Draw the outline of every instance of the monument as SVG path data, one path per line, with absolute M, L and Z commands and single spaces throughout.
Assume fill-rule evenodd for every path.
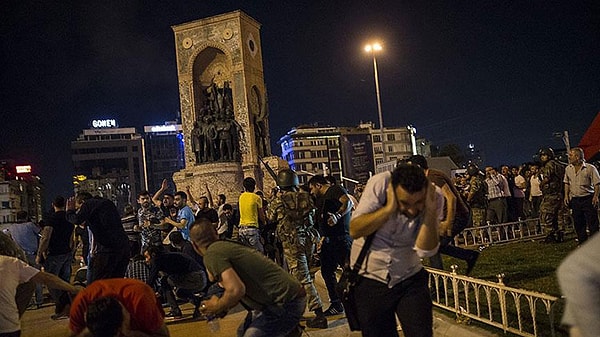
M 220 193 L 226 194 L 228 202 L 235 203 L 242 189 L 242 182 L 245 177 L 256 178 L 258 189 L 268 192 L 276 183 L 260 160 L 266 162 L 276 173 L 279 166 L 288 164 L 271 154 L 268 118 L 269 112 L 263 73 L 262 54 L 260 39 L 260 24 L 242 11 L 235 11 L 174 26 L 176 52 L 182 124 L 186 162 L 186 168 L 174 174 L 173 179 L 181 191 L 188 185 L 195 198 L 204 195 L 208 186 L 214 197 Z

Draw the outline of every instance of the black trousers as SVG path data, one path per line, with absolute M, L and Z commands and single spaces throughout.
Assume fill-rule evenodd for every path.
M 592 195 L 582 197 L 575 197 L 571 198 L 571 207 L 575 230 L 580 244 L 584 243 L 588 238 L 587 229 L 589 228 L 590 235 L 598 232 L 599 228 L 598 212 L 592 203 Z

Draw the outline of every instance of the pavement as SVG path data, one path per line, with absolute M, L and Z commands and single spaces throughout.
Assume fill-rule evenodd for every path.
M 183 319 L 166 323 L 172 337 L 202 336 L 209 337 L 225 337 L 236 336 L 237 327 L 243 320 L 246 313 L 240 306 L 233 308 L 227 316 L 219 320 L 220 330 L 212 333 L 206 320 L 191 319 L 193 308 L 191 304 L 182 304 L 181 308 L 184 315 Z M 68 319 L 55 321 L 49 318 L 54 312 L 53 304 L 45 303 L 41 309 L 31 309 L 26 311 L 22 319 L 22 337 L 50 337 L 69 336 L 68 325 Z M 487 337 L 500 336 L 501 332 L 494 334 L 476 327 L 458 323 L 444 315 L 434 312 L 434 337 Z M 302 336 L 319 337 L 356 337 L 361 336 L 360 332 L 351 332 L 343 315 L 328 317 L 329 329 L 306 329 Z M 316 286 L 324 301 L 327 299 L 327 293 L 321 275 L 317 272 Z M 312 312 L 306 311 L 305 317 L 310 319 Z M 329 303 L 324 303 L 326 309 Z M 400 332 L 400 337 L 404 335 Z

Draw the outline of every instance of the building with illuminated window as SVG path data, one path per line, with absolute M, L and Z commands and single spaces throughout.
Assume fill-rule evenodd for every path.
M 145 155 L 144 138 L 132 127 L 120 128 L 114 120 L 97 120 L 92 122 L 92 128 L 83 130 L 77 140 L 71 142 L 72 158 L 74 169 L 74 179 L 75 191 L 86 191 L 113 201 L 121 212 L 127 203 L 135 205 L 138 192 L 147 189 L 146 159 Z
M 182 129 L 181 125 L 174 122 L 168 122 L 164 125 L 144 126 L 144 133 L 148 181 L 148 188 L 151 194 L 155 192 L 161 187 L 163 179 L 171 181 L 174 173 L 185 168 L 185 156 Z
M 291 168 L 297 171 L 301 183 L 305 183 L 314 174 L 325 174 L 334 176 L 339 181 L 344 181 L 344 185 L 348 186 L 358 182 L 365 183 L 372 174 L 396 165 L 396 160 L 406 158 L 416 153 L 415 129 L 411 126 L 398 128 L 384 127 L 384 143 L 381 142 L 381 130 L 374 128 L 373 123 L 361 123 L 358 127 L 314 126 L 300 126 L 292 129 L 278 141 L 282 151 L 282 158 L 288 162 Z M 385 148 L 385 162 L 383 150 Z
M 44 197 L 45 189 L 40 177 L 32 173 L 31 165 L 15 165 L 13 160 L 4 160 L 0 162 L 0 224 L 13 223 L 16 221 L 16 214 L 20 211 L 27 211 L 31 220 L 36 222 L 42 219 L 43 213 Z

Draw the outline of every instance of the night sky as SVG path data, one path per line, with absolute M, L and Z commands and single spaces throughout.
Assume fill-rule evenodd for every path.
M 262 24 L 261 34 L 265 78 L 269 101 L 273 153 L 281 154 L 275 142 L 292 127 L 310 123 L 351 126 L 363 121 L 378 121 L 372 59 L 362 49 L 365 43 L 377 38 L 385 48 L 378 58 L 384 126 L 414 125 L 419 135 L 439 145 L 454 143 L 465 148 L 470 142 L 485 153 L 487 165 L 516 164 L 529 161 L 540 146 L 565 147 L 553 133 L 568 130 L 572 144 L 577 144 L 600 109 L 600 9 L 597 1 L 323 1 L 324 5 L 311 1 L 127 1 L 6 1 L 0 15 L 0 109 L 1 113 L 0 158 L 31 164 L 46 184 L 49 197 L 72 194 L 70 142 L 96 118 L 115 118 L 122 127 L 151 125 L 174 119 L 179 106 L 174 40 L 171 26 L 239 9 L 243 10 Z

